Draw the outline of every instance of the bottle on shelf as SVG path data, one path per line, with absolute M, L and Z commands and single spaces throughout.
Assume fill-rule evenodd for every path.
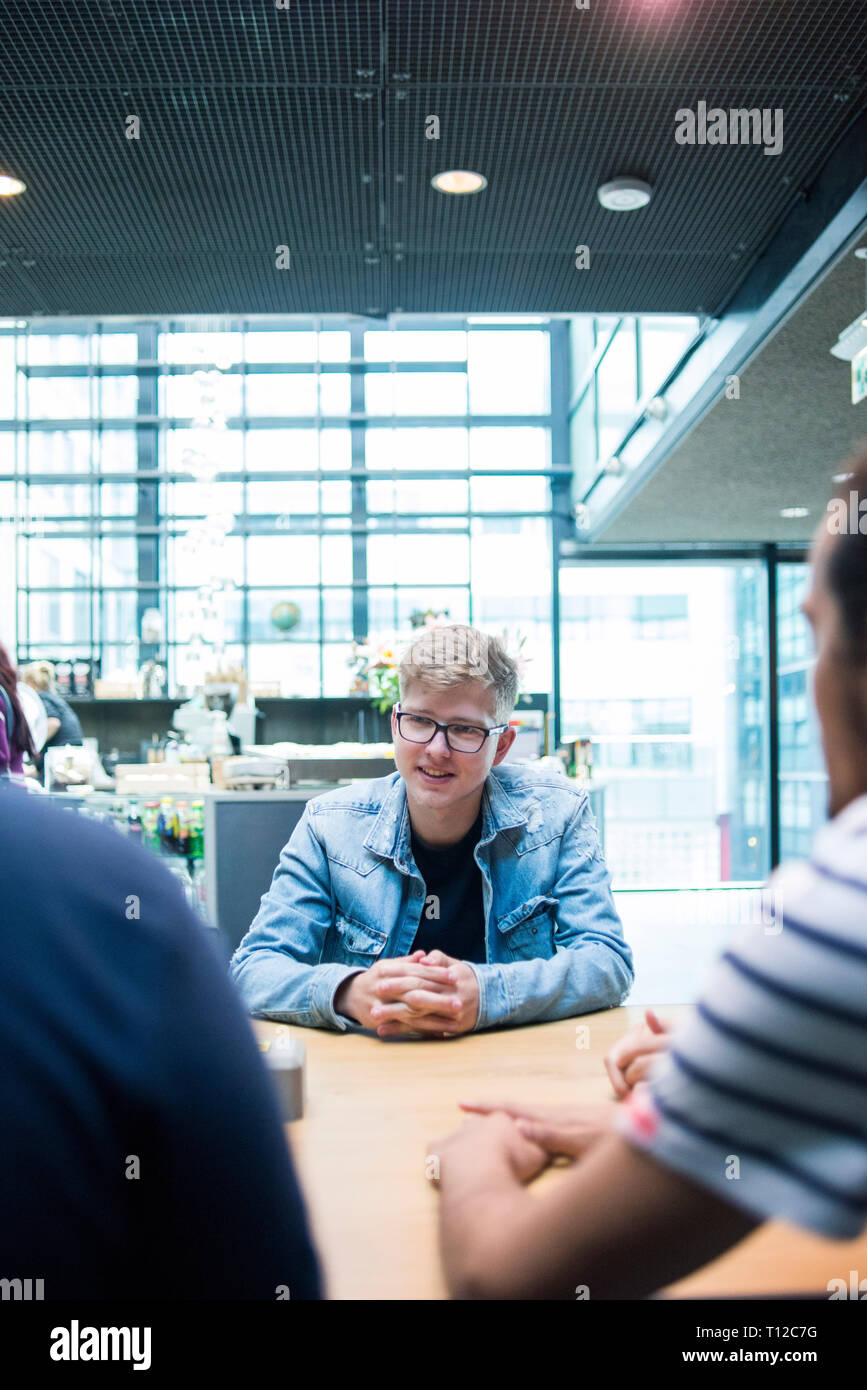
M 176 820 L 177 852 L 185 859 L 189 859 L 190 839 L 189 807 L 187 801 L 178 801 L 176 805 Z
M 133 799 L 129 803 L 126 818 L 126 827 L 128 836 L 137 844 L 143 843 L 143 825 L 137 800 Z
M 160 839 L 163 850 L 166 854 L 175 854 L 177 850 L 177 818 L 173 799 L 168 796 L 164 796 L 160 803 L 158 822 Z
M 144 845 L 153 852 L 159 853 L 161 849 L 160 836 L 158 827 L 159 809 L 160 802 L 153 800 L 146 803 L 142 819 L 143 841 Z
M 192 801 L 190 823 L 190 838 L 189 857 L 194 863 L 203 861 L 204 855 L 204 802 L 200 799 Z

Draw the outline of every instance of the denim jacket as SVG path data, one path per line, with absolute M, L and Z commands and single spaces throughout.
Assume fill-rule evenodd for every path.
M 482 834 L 473 854 L 482 876 L 487 963 L 470 965 L 478 979 L 480 1002 L 475 1029 L 553 1020 L 615 1006 L 624 1000 L 633 980 L 632 953 L 624 938 L 586 794 L 557 773 L 515 763 L 492 767 L 482 792 Z M 344 979 L 384 958 L 410 955 L 425 903 L 425 885 L 412 856 L 409 812 L 404 779 L 396 773 L 332 791 L 311 799 L 283 852 L 256 918 L 232 958 L 230 971 L 251 1014 L 301 1025 L 355 1030 L 360 1026 L 334 1011 L 334 996 Z

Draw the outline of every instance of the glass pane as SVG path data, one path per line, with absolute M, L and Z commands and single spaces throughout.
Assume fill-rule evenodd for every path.
M 258 536 L 249 538 L 247 550 L 247 578 L 249 584 L 274 586 L 297 583 L 316 585 L 319 581 L 319 540 L 317 536 L 288 534 L 279 536 Z
M 12 419 L 15 415 L 16 393 L 16 340 L 13 336 L 0 334 L 0 419 Z
M 583 493 L 589 486 L 598 471 L 598 449 L 596 436 L 595 387 L 591 382 L 570 422 L 570 442 L 571 458 L 576 492 Z
M 617 449 L 634 416 L 637 399 L 636 345 L 635 320 L 624 318 L 597 371 L 597 394 L 600 456 L 605 458 Z
M 137 376 L 113 376 L 102 378 L 99 384 L 99 394 L 100 410 L 103 417 L 134 417 L 138 412 L 139 382 Z
M 372 330 L 364 334 L 364 351 L 366 360 L 380 362 L 467 361 L 467 335 L 464 331 L 442 330 Z
M 35 431 L 28 434 L 26 441 L 27 454 L 26 467 L 32 473 L 87 472 L 91 466 L 91 434 L 89 430 L 71 430 L 67 431 Z
M 55 643 L 62 644 L 79 643 L 84 647 L 90 647 L 91 618 L 91 599 L 89 590 L 84 589 L 76 593 L 30 594 L 28 601 L 28 629 L 30 645 Z
M 126 471 L 136 470 L 137 464 L 137 438 L 134 430 L 109 430 L 101 430 L 94 438 L 94 466 L 100 468 L 103 472 Z
M 322 582 L 327 585 L 352 583 L 352 542 L 349 536 L 324 535 L 321 540 L 322 570 Z
M 246 409 L 249 416 L 315 416 L 317 412 L 317 377 L 309 373 L 260 375 L 250 373 L 247 378 L 246 389 Z
M 348 470 L 352 467 L 351 450 L 351 430 L 331 428 L 322 430 L 320 434 L 320 467 L 324 470 Z
M 526 667 L 521 689 L 544 693 L 552 689 L 552 665 L 550 524 L 546 519 L 516 518 L 512 519 L 477 519 L 472 522 L 472 586 L 474 623 L 483 630 L 501 633 L 506 630 L 509 650 L 515 654 L 524 637 L 523 655 Z M 503 576 L 516 572 L 516 566 L 520 566 L 520 586 L 504 584 Z
M 315 698 L 320 695 L 319 658 L 320 648 L 316 643 L 254 644 L 249 647 L 249 664 L 248 673 L 251 684 L 276 682 L 280 684 L 281 696 Z
M 201 429 L 169 429 L 165 434 L 166 465 L 167 471 L 189 473 L 197 462 L 208 461 L 220 472 L 241 470 L 243 463 L 243 434 L 236 430 L 221 431 Z
M 49 419 L 58 420 L 87 418 L 91 415 L 90 396 L 91 382 L 86 378 L 60 377 L 55 378 L 41 377 L 31 377 L 27 384 L 27 413 L 31 419 Z
M 469 463 L 472 470 L 501 469 L 529 470 L 550 467 L 550 431 L 544 428 L 532 427 L 472 427 L 469 432 Z
M 91 516 L 92 494 L 89 484 L 77 484 L 39 485 L 31 484 L 24 505 L 31 520 L 31 524 L 38 524 L 48 518 L 59 519 L 78 517 L 87 517 Z
M 28 542 L 27 547 L 30 585 L 67 587 L 89 584 L 92 565 L 91 545 L 85 538 L 47 538 Z
M 318 466 L 318 431 L 310 429 L 288 430 L 287 429 L 251 429 L 245 434 L 246 466 L 252 472 L 270 470 L 290 472 L 305 470 L 316 470 Z
M 105 331 L 93 337 L 94 360 L 102 365 L 115 364 L 128 364 L 135 363 L 138 357 L 138 342 L 136 333 L 114 333 Z
M 547 414 L 550 408 L 550 354 L 548 333 L 539 331 L 491 331 L 469 332 L 468 362 L 470 411 L 474 414 Z
M 432 535 L 415 534 L 370 536 L 368 540 L 368 579 L 373 584 L 466 583 L 469 578 L 469 540 L 467 535 L 445 534 Z
M 468 431 L 464 428 L 404 428 L 385 429 L 373 427 L 366 431 L 366 461 L 368 469 L 405 469 L 438 471 L 450 469 L 465 470 L 468 466 Z
M 467 376 L 462 373 L 407 372 L 368 375 L 365 380 L 365 397 L 366 411 L 373 415 L 465 415 L 467 411 Z
M 121 642 L 138 635 L 137 612 L 137 592 L 105 592 L 102 596 L 102 619 L 100 637 L 103 642 Z
M 641 366 L 642 379 L 641 386 L 643 396 L 655 392 L 669 373 L 674 368 L 698 330 L 699 320 L 694 317 L 663 318 L 647 317 L 640 320 Z
M 451 623 L 468 623 L 470 619 L 470 589 L 450 589 L 432 585 L 423 589 L 371 589 L 368 604 L 371 632 L 388 632 L 396 628 L 409 634 L 413 628 L 413 615 L 418 618 L 418 626 L 422 626 L 421 614 L 431 612 L 435 614 L 444 613 Z
M 450 480 L 401 480 L 395 481 L 383 480 L 366 484 L 368 510 L 372 512 L 435 515 L 442 512 L 465 513 L 468 505 L 468 489 L 466 481 Z
M 593 323 L 593 318 L 589 315 L 581 315 L 571 320 L 569 327 L 570 343 L 571 394 L 574 400 L 574 395 L 588 370 L 595 350 Z
M 353 634 L 352 603 L 352 591 L 348 589 L 344 590 L 326 589 L 323 593 L 323 638 L 329 641 L 350 641 Z
M 167 363 L 202 365 L 227 366 L 241 361 L 243 344 L 242 334 L 235 332 L 203 332 L 186 331 L 174 333 L 160 333 L 158 351 L 160 360 Z
M 59 334 L 30 332 L 25 339 L 27 360 L 30 365 L 80 365 L 88 363 L 90 351 L 90 338 L 88 334 Z
M 500 476 L 487 478 L 477 476 L 471 480 L 471 505 L 473 511 L 541 511 L 550 509 L 550 487 L 546 478 Z
M 349 692 L 353 675 L 353 658 L 351 645 L 340 643 L 327 643 L 322 650 L 323 676 L 323 695 L 327 697 L 345 697 Z
M 595 776 L 605 785 L 605 854 L 616 884 L 705 885 L 728 881 L 761 882 L 768 870 L 766 695 L 767 623 L 764 568 L 749 564 L 606 565 L 600 563 L 561 568 L 561 668 L 564 739 L 591 738 Z
M 281 331 L 252 331 L 245 334 L 245 360 L 250 363 L 292 363 L 315 362 L 317 353 L 317 336 L 315 332 Z M 322 335 L 332 337 L 349 337 L 348 333 L 344 335 Z
M 100 650 L 101 667 L 100 672 L 102 679 L 111 682 L 128 683 L 136 680 L 138 665 L 138 644 L 134 637 L 119 645 L 103 645 Z
M 172 642 L 188 642 L 199 639 L 211 647 L 217 643 L 240 640 L 243 629 L 243 594 L 239 589 L 227 588 L 213 590 L 207 586 L 199 590 L 183 590 L 169 594 L 169 637 Z
M 339 330 L 337 331 L 324 331 L 319 334 L 319 355 L 322 362 L 334 363 L 339 362 L 349 362 L 351 355 L 351 334 L 347 331 Z
M 233 644 L 226 646 L 218 656 L 213 646 L 194 641 L 169 651 L 169 686 L 173 693 L 189 693 L 220 666 L 244 664 L 244 650 L 242 646 Z
M 192 516 L 203 517 L 215 513 L 228 513 L 235 517 L 242 511 L 242 486 L 240 482 L 219 482 L 208 484 L 197 482 L 167 483 L 166 488 L 168 499 L 166 510 L 169 516 Z
M 197 531 L 193 536 L 177 536 L 169 537 L 166 544 L 168 563 L 168 582 L 173 585 L 197 587 L 207 580 L 209 570 L 234 580 L 241 584 L 243 575 L 243 543 L 241 538 L 236 536 L 227 537 L 221 544 L 211 547 L 199 539 Z
M 249 595 L 249 635 L 251 641 L 318 641 L 320 632 L 319 611 L 319 594 L 317 590 L 304 590 L 294 591 L 289 587 L 265 591 L 251 591 Z
M 348 415 L 351 410 L 351 377 L 347 374 L 333 374 L 329 373 L 320 376 L 320 412 L 324 415 Z
M 252 482 L 247 484 L 247 509 L 252 514 L 264 514 L 283 517 L 289 523 L 293 514 L 319 514 L 319 485 L 316 481 L 305 482 L 297 481 L 289 482 L 276 480 L 272 482 Z
M 779 738 L 780 859 L 808 858 L 815 833 L 825 823 L 828 813 L 828 782 L 822 749 L 821 734 L 812 693 L 812 675 L 815 662 L 814 642 L 809 625 L 799 608 L 809 588 L 809 566 L 805 564 L 780 564 L 777 568 L 778 716 Z
M 138 508 L 138 487 L 133 484 L 102 483 L 97 494 L 98 500 L 99 515 L 103 518 L 110 517 L 120 517 L 132 520 L 137 516 Z
M 351 481 L 330 481 L 321 483 L 321 508 L 323 513 L 347 513 L 351 511 L 352 501 Z
M 104 585 L 124 585 L 138 582 L 138 566 L 137 545 L 134 537 L 112 537 L 103 539 L 101 543 L 102 565 L 101 579 Z
M 160 378 L 158 395 L 160 414 L 178 418 L 207 418 L 219 413 L 226 417 L 241 415 L 242 379 L 239 374 L 215 373 L 210 386 L 192 372 Z

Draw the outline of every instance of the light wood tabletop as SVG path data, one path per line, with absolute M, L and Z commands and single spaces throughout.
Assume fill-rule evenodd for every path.
M 615 1041 L 644 1014 L 642 1008 L 628 1007 L 548 1024 L 484 1032 L 446 1040 L 392 1040 L 253 1021 L 259 1041 L 286 1033 L 306 1045 L 305 1117 L 287 1126 L 324 1272 L 327 1296 L 333 1299 L 428 1300 L 448 1297 L 438 1256 L 437 1191 L 425 1175 L 431 1142 L 449 1133 L 463 1121 L 457 1101 L 491 1099 L 555 1105 L 614 1098 L 601 1059 Z M 851 1242 L 833 1242 L 771 1222 L 726 1255 L 667 1290 L 671 1296 L 707 1297 L 824 1291 L 831 1277 L 848 1279 L 850 1269 L 867 1271 L 867 1234 Z M 562 1168 L 543 1173 L 533 1187 L 560 1180 Z M 660 1010 L 664 1018 L 674 1020 L 685 1012 L 684 1007 Z

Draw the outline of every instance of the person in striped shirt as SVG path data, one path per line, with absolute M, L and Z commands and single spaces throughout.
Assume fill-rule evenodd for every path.
M 472 1116 L 457 1133 L 431 1146 L 439 1158 L 442 1252 L 449 1285 L 455 1296 L 491 1298 L 573 1298 L 580 1287 L 591 1298 L 641 1298 L 716 1258 L 768 1219 L 781 1219 L 834 1239 L 854 1238 L 867 1224 L 867 450 L 846 467 L 851 471 L 813 540 L 811 589 L 802 609 L 813 627 L 817 656 L 813 686 L 830 786 L 829 822 L 815 838 L 810 861 L 783 866 L 765 889 L 762 922 L 747 927 L 717 963 L 685 1025 L 669 1036 L 653 1017 L 639 1046 L 632 1038 L 611 1075 L 617 1091 L 628 1092 L 608 1131 L 593 1144 L 600 1124 L 573 1116 L 571 1140 L 563 1140 L 563 1123 L 545 1126 L 513 1108 Z M 585 1155 L 561 1181 L 537 1198 L 523 1186 L 563 1149 Z M 644 1072 L 650 1047 L 658 1049 L 645 1084 L 629 1087 Z

